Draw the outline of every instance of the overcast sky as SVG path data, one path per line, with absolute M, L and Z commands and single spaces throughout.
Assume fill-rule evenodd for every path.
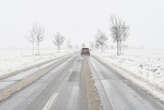
M 164 47 L 164 13 L 164 4 L 163 0 L 0 0 L 0 48 L 9 47 L 9 48 L 14 47 L 28 47 L 28 43 L 25 38 L 28 34 L 28 33 L 32 26 L 32 24 L 36 22 L 39 23 L 45 27 L 47 31 L 46 41 L 43 44 L 47 47 L 52 46 L 52 43 L 50 41 L 52 34 L 56 32 L 60 32 L 66 37 L 71 39 L 74 44 L 79 44 L 83 42 L 87 42 L 93 39 L 98 29 L 100 29 L 104 32 L 110 37 L 109 26 L 109 21 L 110 15 L 115 15 L 119 16 L 123 19 L 130 25 L 131 29 L 128 43 L 131 45 L 143 45 L 146 47 Z

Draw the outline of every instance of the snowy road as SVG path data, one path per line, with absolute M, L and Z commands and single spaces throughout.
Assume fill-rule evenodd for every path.
M 164 110 L 164 105 L 162 105 L 159 101 L 155 99 L 140 88 L 133 84 L 129 81 L 124 78 L 118 73 L 113 70 L 106 65 L 102 63 L 98 60 L 94 58 L 90 58 L 90 65 L 93 73 L 94 78 L 96 81 L 96 85 L 99 91 L 99 95 L 100 94 L 103 107 L 104 110 Z
M 40 65 L 26 70 L 27 71 L 18 72 L 17 74 L 9 76 L 6 78 L 0 79 L 0 91 L 1 91 L 9 86 L 12 86 L 10 85 L 14 84 L 19 81 L 27 77 L 40 70 L 43 68 L 45 68 L 53 64 L 58 61 L 67 57 L 69 56 L 63 56 L 62 58 L 58 57 L 60 58 L 56 58 L 47 62 L 44 62 L 44 63 Z
M 66 60 L 61 64 L 56 67 L 51 71 L 40 79 L 34 82 L 29 86 L 22 90 L 5 100 L 0 103 L 0 110 L 88 110 L 88 105 L 86 95 L 83 87 L 81 87 L 81 76 L 82 66 L 85 59 L 79 55 L 76 55 Z M 93 77 L 96 83 L 96 86 L 100 95 L 103 108 L 103 110 L 164 110 L 163 105 L 149 95 L 141 89 L 129 82 L 106 66 L 101 63 L 93 57 L 90 57 L 85 60 L 88 60 L 91 69 L 93 74 Z

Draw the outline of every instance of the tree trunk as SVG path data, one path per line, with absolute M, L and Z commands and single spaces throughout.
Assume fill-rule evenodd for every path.
M 33 46 L 32 49 L 32 55 L 34 55 L 34 43 L 33 41 L 32 46 Z
M 117 56 L 119 56 L 119 41 L 117 39 Z
M 120 55 L 122 55 L 122 49 L 121 40 L 119 46 L 120 44 Z
M 121 55 L 122 48 L 121 43 L 121 41 L 119 41 L 119 55 Z
M 117 56 L 120 56 L 121 54 L 121 41 L 119 40 L 117 40 Z
M 40 53 L 40 48 L 39 47 L 40 45 L 38 41 L 38 50 L 37 54 L 39 57 Z

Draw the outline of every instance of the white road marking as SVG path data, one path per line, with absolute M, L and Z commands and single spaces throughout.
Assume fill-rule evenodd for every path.
M 54 93 L 49 99 L 48 101 L 42 110 L 50 110 L 51 107 L 55 101 L 55 100 L 58 95 L 57 93 Z

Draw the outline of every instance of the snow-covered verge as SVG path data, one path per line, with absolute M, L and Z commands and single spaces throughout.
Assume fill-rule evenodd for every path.
M 27 77 L 22 79 L 16 83 L 12 84 L 12 85 L 7 87 L 0 92 L 0 102 L 4 101 L 5 100 L 17 92 L 20 91 L 26 87 L 30 85 L 35 81 L 36 81 L 48 73 L 56 67 L 64 62 L 69 58 L 67 57 L 63 58 L 65 59 L 60 59 L 60 61 L 58 63 L 54 62 L 54 63 L 47 67 L 45 67 L 41 69 L 33 74 L 28 76 Z
M 121 70 L 121 74 L 125 76 L 127 78 L 131 80 L 137 84 L 142 87 L 157 98 L 164 102 L 164 93 L 163 95 L 164 89 L 164 51 L 160 50 L 149 50 L 136 49 L 132 50 L 126 50 L 126 54 L 125 52 L 124 55 L 117 57 L 112 50 L 104 52 L 105 53 L 95 52 L 93 53 L 98 56 L 106 63 L 111 66 L 111 64 L 118 68 L 123 70 L 127 72 L 122 72 Z
M 0 50 L 0 76 L 5 75 L 3 74 L 8 74 L 12 72 L 26 68 L 43 62 L 53 59 L 57 57 L 58 57 L 71 53 L 70 51 L 63 51 L 57 52 L 57 51 L 55 52 L 53 51 L 46 53 L 43 54 L 44 51 L 41 52 L 43 53 L 39 56 L 35 56 L 26 54 L 21 54 L 19 52 L 17 53 L 18 50 L 14 51 L 15 50 L 6 50 L 2 49 L 4 50 Z M 27 52 L 26 50 L 27 54 L 29 51 Z M 23 52 L 25 53 L 25 51 Z

